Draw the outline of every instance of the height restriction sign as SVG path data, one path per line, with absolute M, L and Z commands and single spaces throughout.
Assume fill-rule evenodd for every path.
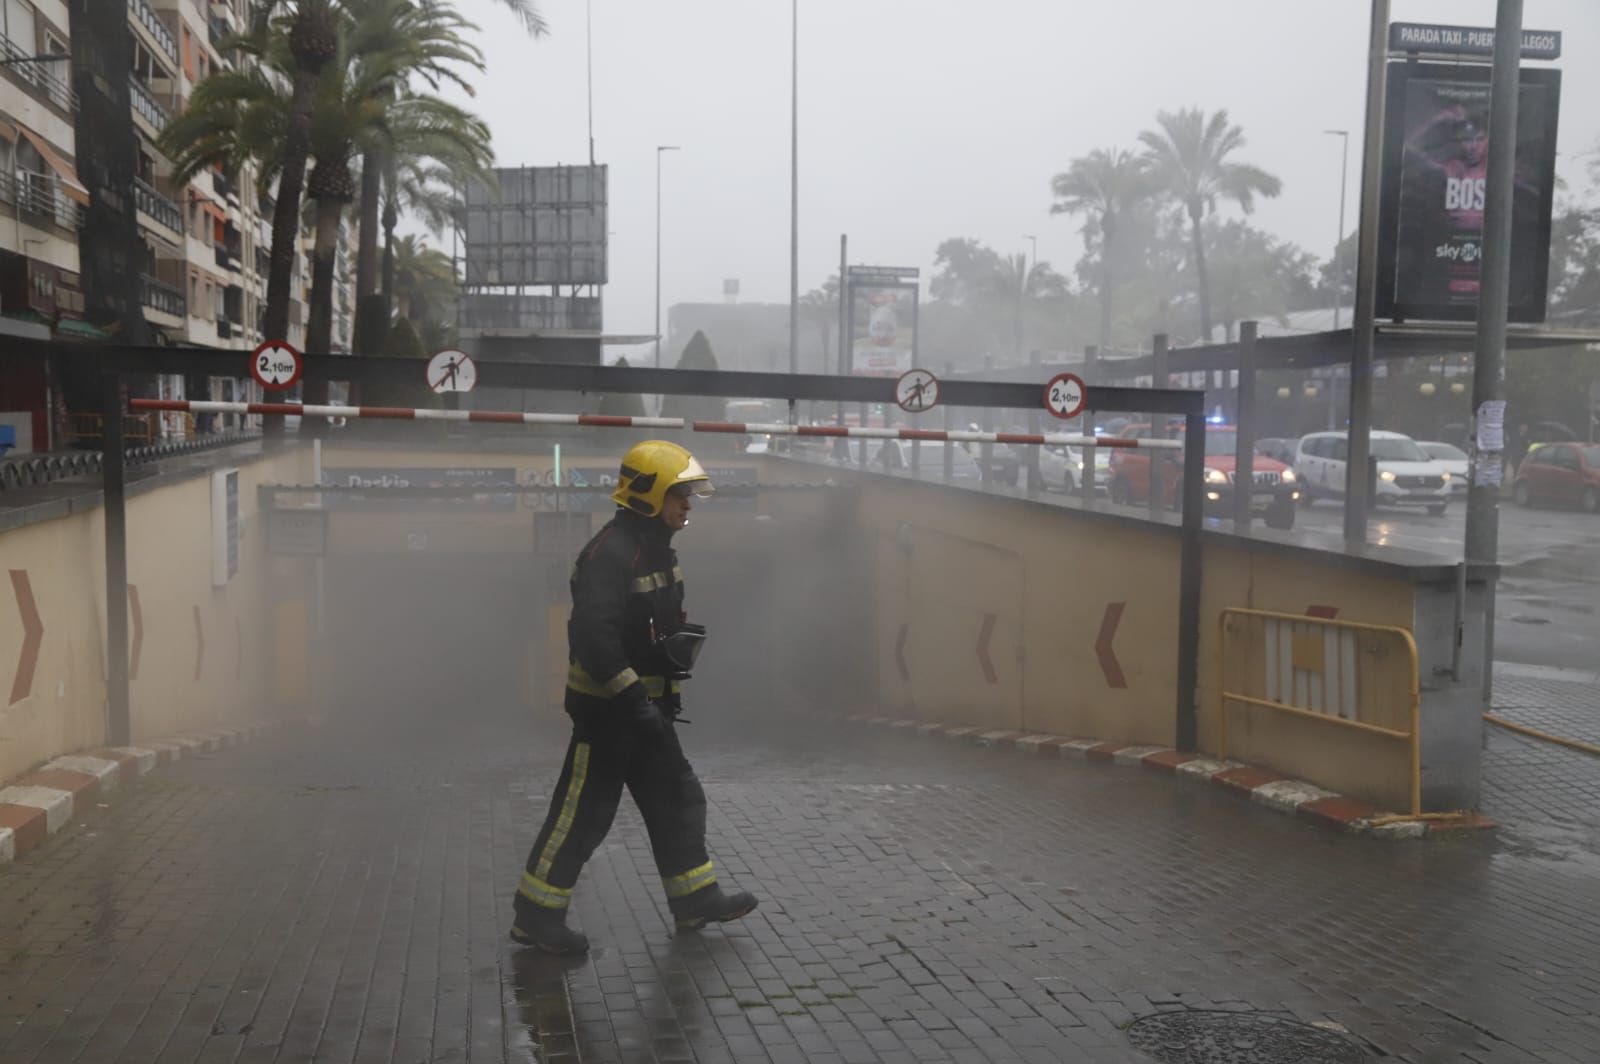
M 1044 405 L 1049 412 L 1056 417 L 1065 420 L 1074 418 L 1083 410 L 1086 400 L 1086 385 L 1080 377 L 1071 373 L 1061 373 L 1052 378 L 1044 387 Z
M 256 347 L 250 357 L 250 375 L 266 390 L 277 391 L 289 388 L 300 379 L 303 368 L 303 360 L 299 352 L 287 342 L 279 340 L 268 340 Z

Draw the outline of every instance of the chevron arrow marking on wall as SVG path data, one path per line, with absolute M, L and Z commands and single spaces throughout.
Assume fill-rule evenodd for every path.
M 1112 645 L 1126 602 L 1109 603 L 1104 612 L 1099 634 L 1095 643 L 1095 651 L 1108 686 L 1112 688 L 1127 688 L 1126 680 Z
M 35 671 L 44 630 L 31 587 L 29 576 L 25 570 L 10 570 L 10 576 L 24 632 L 24 636 L 19 656 L 9 703 L 14 704 L 31 695 Z

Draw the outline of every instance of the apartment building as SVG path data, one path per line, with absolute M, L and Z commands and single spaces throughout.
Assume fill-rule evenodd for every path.
M 76 173 L 75 94 L 71 88 L 69 19 L 64 0 L 0 0 L 0 312 L 7 320 L 5 331 L 43 337 L 65 321 L 69 330 L 83 320 L 84 300 L 79 277 L 79 235 L 89 194 Z M 32 330 L 21 329 L 17 322 L 32 323 Z

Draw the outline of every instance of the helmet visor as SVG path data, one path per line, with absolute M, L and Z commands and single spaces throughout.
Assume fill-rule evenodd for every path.
M 715 489 L 710 479 L 706 478 L 697 480 L 677 483 L 668 489 L 668 494 L 683 497 L 691 496 L 702 499 L 709 498 L 715 494 Z

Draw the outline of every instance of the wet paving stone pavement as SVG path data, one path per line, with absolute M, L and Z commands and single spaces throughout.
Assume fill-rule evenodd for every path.
M 1161 774 L 799 720 L 733 728 L 698 713 L 683 738 L 711 799 L 711 849 L 722 877 L 761 895 L 762 907 L 741 923 L 674 937 L 641 822 L 629 802 L 579 884 L 573 918 L 595 944 L 591 957 L 565 962 L 517 950 L 506 940 L 512 890 L 554 781 L 565 735 L 559 714 L 453 708 L 417 718 L 389 713 L 279 729 L 254 744 L 170 765 L 104 800 L 72 829 L 0 873 L 0 1061 L 130 1061 L 700 1061 L 1150 1061 L 1129 1036 L 1137 1019 L 1176 1011 L 1260 1016 L 1259 1031 L 1312 1023 L 1374 1061 L 1593 1061 L 1600 1041 L 1600 851 L 1591 832 L 1549 832 L 1508 803 L 1500 831 L 1399 843 L 1342 835 Z

